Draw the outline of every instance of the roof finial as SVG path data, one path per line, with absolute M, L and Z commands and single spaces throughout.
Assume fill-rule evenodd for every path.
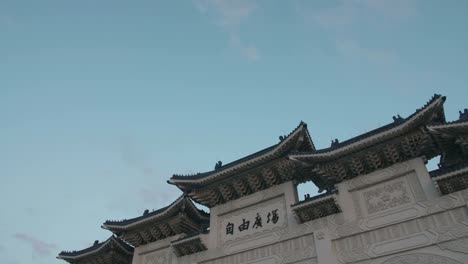
M 337 139 L 333 140 L 331 142 L 331 147 L 335 147 L 339 145 L 339 140 Z
M 144 211 L 143 216 L 145 216 L 149 214 L 149 210 L 147 209 L 145 210 Z
M 463 112 L 461 111 L 459 111 L 459 120 L 468 120 L 468 110 L 466 107 Z
M 219 170 L 222 166 L 222 162 L 220 161 L 218 161 L 215 165 L 215 170 Z
M 93 245 L 95 246 L 96 245 L 99 243 L 99 240 L 95 240 Z
M 286 136 L 282 135 L 280 135 L 279 138 L 280 141 L 284 141 L 282 140 L 286 139 Z
M 403 120 L 403 118 L 398 114 L 397 116 L 393 116 L 393 120 L 394 122 L 398 122 Z

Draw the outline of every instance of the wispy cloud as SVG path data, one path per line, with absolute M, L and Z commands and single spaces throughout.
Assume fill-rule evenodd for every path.
M 54 250 L 55 252 L 57 248 L 55 244 L 49 243 L 39 239 L 27 234 L 21 233 L 14 233 L 13 237 L 28 244 L 32 247 L 33 253 L 37 255 L 42 257 L 45 256 L 49 256 Z
M 2 28 L 2 27 L 7 29 L 12 27 L 13 23 L 11 17 L 8 17 L 10 16 L 0 14 L 0 28 Z
M 151 187 L 147 187 L 139 190 L 137 194 L 140 198 L 144 204 L 150 205 L 152 205 L 150 206 L 159 205 L 163 206 L 171 202 L 179 195 L 181 195 L 181 192 L 175 188 L 169 188 L 169 186 L 165 187 L 159 186 L 158 186 Z
M 410 18 L 416 14 L 416 3 L 412 0 L 337 0 L 335 4 L 327 7 L 315 9 L 310 13 L 309 19 L 323 26 L 338 28 L 353 26 L 359 22 L 367 22 L 380 20 L 403 21 Z
M 372 49 L 364 47 L 357 41 L 353 39 L 343 39 L 341 40 L 337 40 L 335 44 L 338 52 L 340 54 L 344 57 L 349 59 L 362 60 L 368 61 L 372 63 L 384 65 L 391 65 L 397 62 L 399 58 L 397 53 L 393 50 L 387 49 Z
M 245 24 L 255 11 L 256 6 L 252 1 L 242 0 L 230 1 L 232 0 L 193 0 L 197 8 L 201 13 L 210 17 L 214 20 L 215 24 L 224 30 L 228 37 L 229 45 L 233 48 L 239 51 L 241 55 L 242 55 L 250 61 L 254 61 L 259 59 L 259 53 L 256 47 L 253 43 L 247 43 L 241 39 L 239 31 L 242 25 Z
M 408 19 L 412 17 L 417 13 L 416 4 L 416 0 L 355 0 L 356 4 L 360 5 L 364 8 L 368 9 L 368 11 L 373 12 L 377 12 L 377 15 L 382 15 L 393 20 L 404 20 Z
M 154 168 L 150 165 L 147 159 L 147 156 L 143 149 L 135 143 L 135 141 L 128 137 L 126 138 L 122 138 L 120 142 L 120 149 L 122 160 L 127 164 L 132 167 L 136 169 L 144 175 L 147 176 L 154 176 L 155 172 Z
M 366 42 L 359 37 L 360 28 L 370 25 L 376 26 L 388 22 L 392 24 L 399 22 L 405 22 L 416 14 L 416 2 L 413 0 L 339 0 L 328 6 L 319 8 L 310 6 L 304 7 L 301 4 L 297 10 L 304 18 L 307 24 L 324 29 L 330 34 L 337 53 L 346 58 L 366 60 L 373 63 L 382 64 L 393 64 L 399 60 L 399 54 L 394 50 L 387 47 L 369 47 Z
M 235 34 L 231 34 L 229 41 L 230 46 L 240 51 L 241 55 L 242 55 L 250 61 L 255 61 L 259 59 L 259 56 L 258 51 L 255 45 L 242 43 L 242 42 L 239 36 Z

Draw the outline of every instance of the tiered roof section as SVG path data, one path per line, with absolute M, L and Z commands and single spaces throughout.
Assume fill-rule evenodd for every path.
M 442 195 L 448 194 L 468 188 L 468 163 L 467 163 L 449 167 L 443 167 L 436 170 L 430 172 L 431 177 Z
M 427 127 L 429 132 L 437 142 L 438 146 L 443 151 L 441 158 L 440 165 L 444 167 L 450 167 L 468 160 L 468 108 L 463 111 L 460 111 L 460 115 L 458 120 L 452 122 L 430 125 Z
M 218 164 L 213 171 L 191 175 L 173 175 L 168 182 L 175 185 L 194 200 L 199 203 L 211 207 L 256 192 L 287 181 L 294 180 L 301 182 L 305 181 L 306 177 L 301 170 L 300 165 L 287 159 L 287 155 L 294 151 L 314 151 L 315 148 L 307 129 L 307 125 L 301 122 L 297 128 L 288 135 L 280 138 L 279 143 L 258 152 L 225 165 Z M 320 181 L 315 183 L 319 185 Z
M 134 250 L 131 246 L 127 244 L 118 238 L 112 236 L 105 241 L 100 243 L 97 240 L 92 246 L 82 250 L 76 251 L 64 251 L 60 252 L 57 258 L 62 259 L 72 264 L 131 264 Z
M 464 112 L 460 111 L 459 119 L 455 121 L 441 124 L 437 124 L 428 126 L 429 133 L 433 136 L 442 152 L 439 166 L 440 168 L 429 173 L 442 195 L 443 194 L 447 194 L 464 189 L 468 188 L 468 109 L 464 109 Z
M 445 100 L 445 96 L 434 95 L 432 99 L 423 107 L 419 109 L 414 113 L 406 118 L 398 117 L 393 117 L 394 122 L 364 134 L 340 143 L 337 140 L 333 141 L 331 147 L 315 151 L 293 153 L 289 157 L 290 159 L 301 163 L 308 168 L 312 177 L 320 177 L 327 183 L 330 188 L 336 183 L 346 179 L 352 178 L 362 174 L 366 174 L 378 169 L 389 166 L 398 162 L 418 157 L 424 156 L 429 159 L 435 156 L 440 152 L 437 145 L 427 131 L 427 126 L 435 124 L 445 123 L 445 119 L 443 107 Z
M 309 221 L 323 217 L 341 212 L 341 210 L 336 200 L 337 191 L 335 190 L 329 192 L 312 197 L 306 196 L 304 200 L 290 206 L 295 213 L 300 223 Z
M 175 254 L 179 257 L 186 255 L 193 254 L 197 252 L 203 251 L 207 249 L 205 245 L 202 240 L 200 235 L 195 235 L 193 236 L 185 237 L 175 241 L 171 242 L 171 245 L 173 249 Z
M 132 219 L 117 221 L 106 221 L 102 226 L 102 228 L 109 230 L 128 243 L 136 247 L 162 239 L 180 234 L 190 235 L 202 233 L 209 225 L 209 214 L 195 207 L 192 201 L 185 195 L 183 195 L 170 205 L 152 212 L 146 210 L 143 215 Z

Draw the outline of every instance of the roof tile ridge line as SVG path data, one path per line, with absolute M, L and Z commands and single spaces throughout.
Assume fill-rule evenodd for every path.
M 111 225 L 107 224 L 104 223 L 101 227 L 104 229 L 110 230 L 109 229 L 105 227 L 113 226 L 124 229 L 123 228 L 125 227 L 132 226 L 138 223 L 138 224 L 154 219 L 152 218 L 157 218 L 157 217 L 171 209 L 181 200 L 185 197 L 185 194 L 183 194 L 180 196 L 174 201 L 169 205 L 162 211 L 156 214 L 146 218 L 142 218 L 142 219 L 122 226 L 110 224 Z M 129 221 L 137 218 L 142 216 L 138 216 L 131 219 L 126 219 Z
M 291 208 L 295 209 L 303 206 L 311 204 L 316 203 L 322 202 L 328 199 L 332 198 L 336 200 L 338 193 L 339 192 L 335 191 L 331 193 L 329 193 L 321 194 L 310 198 L 309 200 L 304 200 L 296 202 L 298 203 L 292 204 L 291 203 Z
M 205 210 L 200 209 L 195 206 L 195 201 L 193 201 L 189 195 L 185 193 L 183 194 L 185 197 L 189 202 L 199 216 L 201 218 L 206 218 L 210 219 L 210 213 L 203 211 Z M 206 216 L 201 214 L 201 212 L 208 214 Z
M 199 233 L 194 235 L 181 238 L 170 242 L 170 244 L 175 245 L 177 245 L 192 241 L 193 240 L 197 240 L 197 239 L 203 242 L 200 236 L 203 234 L 201 233 Z
M 82 257 L 94 254 L 107 244 L 110 242 L 113 237 L 113 235 L 110 236 L 112 237 L 110 237 L 101 243 L 101 245 L 95 249 L 88 252 L 84 252 L 84 253 L 77 256 L 67 256 L 68 258 L 72 258 L 74 259 L 78 257 Z M 91 246 L 81 250 L 75 251 L 77 253 L 81 251 L 83 251 L 87 250 L 91 248 L 96 245 L 93 245 Z M 65 251 L 63 251 L 59 253 L 59 255 L 55 258 L 60 259 L 65 259 L 61 257 L 60 258 L 60 254 Z M 71 253 L 73 252 L 68 252 Z
M 439 175 L 432 177 L 433 182 L 434 181 L 438 181 L 441 180 L 455 176 L 468 172 L 468 166 L 460 168 L 458 168 L 460 169 L 448 171 Z
M 427 126 L 429 130 L 433 131 L 434 130 L 441 128 L 445 128 L 461 126 L 468 124 L 468 120 L 454 120 L 452 121 L 451 121 L 439 124 L 431 124 Z
M 134 247 L 131 245 L 127 243 L 123 240 L 114 235 L 112 237 L 115 242 L 116 243 L 117 243 L 120 248 L 121 248 L 130 255 L 134 255 L 133 254 Z M 122 245 L 122 243 L 131 248 L 133 250 L 131 251 L 130 251 Z
M 313 143 L 312 139 L 311 139 L 307 129 L 307 125 L 305 122 L 301 121 L 298 126 L 292 130 L 289 134 L 285 136 L 285 139 L 284 139 L 278 143 L 268 147 L 263 150 L 265 150 L 271 148 L 273 148 L 269 151 L 271 151 L 277 147 L 283 142 L 287 140 L 293 134 L 299 130 L 303 127 L 306 128 L 306 132 L 309 138 L 309 142 L 310 142 L 313 149 L 315 150 L 315 146 Z M 176 176 L 177 177 L 187 177 L 196 176 L 207 173 L 212 172 L 216 172 L 212 170 L 213 171 L 204 172 L 200 172 L 189 174 L 184 174 L 186 175 L 180 174 L 173 174 L 171 178 L 166 183 L 173 184 L 171 181 L 172 177 Z M 244 158 L 245 157 L 243 157 L 226 164 L 220 168 L 220 172 L 223 168 L 223 167 L 229 165 L 229 164 L 237 161 Z M 246 162 L 248 161 L 244 161 L 241 163 Z M 238 165 L 234 165 L 234 167 L 236 166 Z M 251 155 L 246 155 L 249 156 Z
M 441 176 L 468 169 L 468 162 L 464 162 L 459 164 L 458 164 L 451 167 L 443 167 L 430 171 L 429 172 L 429 176 L 430 174 L 432 178 L 436 178 Z
M 301 123 L 295 130 L 285 137 L 287 138 L 283 140 L 275 145 L 274 145 L 270 147 L 274 147 L 269 151 L 248 161 L 244 161 L 231 167 L 226 169 L 226 171 L 220 170 L 210 175 L 206 176 L 206 178 L 201 179 L 197 179 L 200 180 L 206 180 L 210 178 L 214 177 L 221 173 L 224 173 L 229 170 L 232 170 L 237 167 L 246 162 L 251 162 L 255 160 L 257 160 L 263 157 L 268 155 L 278 149 L 287 142 L 296 134 L 302 130 L 298 128 L 300 128 L 306 123 L 302 122 Z M 174 179 L 172 178 L 167 181 L 170 184 L 174 184 L 175 186 L 175 182 L 180 181 L 196 181 L 198 180 L 196 179 Z M 201 174 L 203 173 L 199 173 L 197 174 Z
M 320 198 L 320 199 L 309 201 L 302 203 L 297 204 L 295 205 L 291 205 L 291 209 L 295 211 L 298 210 L 309 207 L 310 206 L 314 206 L 318 204 L 324 203 L 329 201 L 333 201 L 336 206 L 341 210 L 340 204 L 339 204 L 337 195 L 335 194 L 328 196 Z
M 306 138 L 309 142 L 312 148 L 312 151 L 316 151 L 316 148 L 311 136 L 308 130 L 308 124 L 302 121 L 301 120 L 300 125 L 302 124 L 303 126 L 304 131 L 305 129 Z
M 288 156 L 288 158 L 295 160 L 300 157 L 306 157 L 312 155 L 326 155 L 334 152 L 341 151 L 344 149 L 349 148 L 360 143 L 360 142 L 380 137 L 382 133 L 389 133 L 389 131 L 396 131 L 400 129 L 406 124 L 411 121 L 417 119 L 423 113 L 430 108 L 430 106 L 434 104 L 434 108 L 437 105 L 438 99 L 442 99 L 442 106 L 445 98 L 446 97 L 438 95 L 440 96 L 435 97 L 427 103 L 421 108 L 417 109 L 414 113 L 409 116 L 402 122 L 396 126 L 388 130 L 384 131 L 378 133 L 362 139 L 353 143 L 332 149 L 328 148 L 324 148 L 316 151 L 321 153 L 307 152 L 294 153 Z M 360 136 L 360 135 L 357 136 L 346 140 L 350 140 Z M 325 152 L 319 152 L 323 150 Z

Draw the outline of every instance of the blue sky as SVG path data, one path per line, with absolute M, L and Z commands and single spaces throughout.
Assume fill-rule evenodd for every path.
M 208 0 L 168 1 L 44 0 L 38 1 L 0 0 L 0 217 L 0 257 L 5 264 L 60 263 L 55 257 L 61 249 L 74 250 L 90 246 L 95 239 L 104 240 L 111 234 L 99 227 L 106 219 L 134 218 L 146 209 L 156 209 L 173 201 L 181 193 L 165 181 L 174 173 L 190 173 L 211 170 L 218 159 L 226 163 L 276 143 L 279 135 L 287 134 L 303 120 L 309 124 L 309 130 L 317 148 L 328 147 L 332 138 L 344 140 L 392 121 L 392 115 L 407 116 L 420 107 L 435 93 L 447 95 L 446 115 L 449 120 L 457 119 L 459 110 L 467 107 L 468 61 L 467 2 L 426 0 L 248 1 Z

